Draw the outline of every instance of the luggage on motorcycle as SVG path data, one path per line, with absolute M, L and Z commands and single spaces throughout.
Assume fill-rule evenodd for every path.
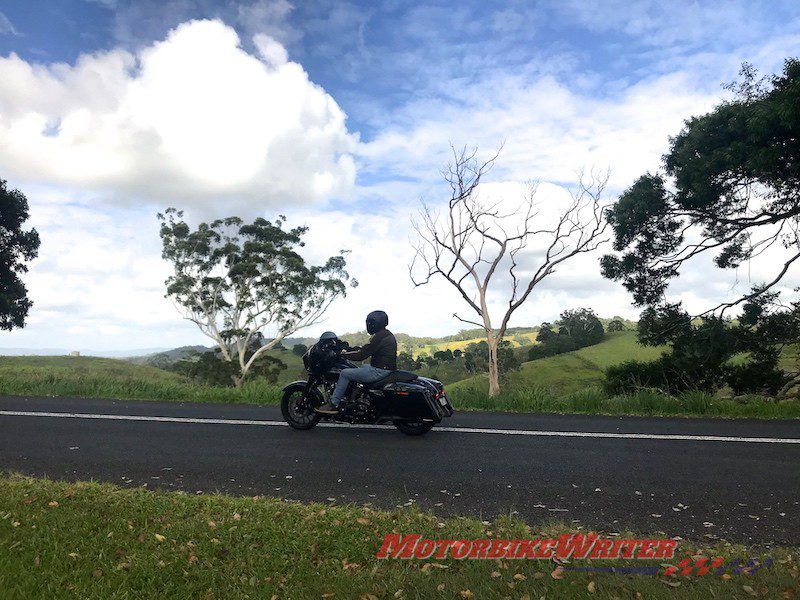
M 444 417 L 449 417 L 454 413 L 443 391 L 439 392 L 433 385 L 428 383 L 424 378 L 418 378 L 410 382 L 398 382 L 385 385 L 383 389 L 389 410 L 398 418 L 412 419 L 419 418 L 432 420 L 438 423 Z

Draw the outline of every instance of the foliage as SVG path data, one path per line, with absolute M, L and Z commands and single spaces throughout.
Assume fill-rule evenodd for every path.
M 213 386 L 234 386 L 241 377 L 238 362 L 228 361 L 223 359 L 220 351 L 217 349 L 212 352 L 199 353 L 192 357 L 178 361 L 171 365 L 170 369 L 204 385 Z M 250 371 L 250 376 L 263 378 L 268 383 L 275 384 L 281 371 L 286 370 L 286 364 L 279 359 L 268 354 L 261 354 L 252 364 Z M 248 361 L 256 349 L 250 349 L 244 359 Z
M 23 327 L 32 303 L 27 294 L 27 288 L 19 277 L 28 270 L 26 262 L 32 260 L 37 256 L 40 243 L 39 235 L 35 229 L 23 230 L 22 225 L 29 217 L 27 198 L 18 190 L 7 189 L 6 181 L 0 179 L 0 330 L 9 330 Z
M 800 60 L 786 60 L 783 73 L 773 78 L 769 90 L 756 84 L 754 70 L 746 65 L 742 73 L 745 80 L 738 88 L 739 98 L 722 104 L 706 115 L 689 119 L 680 133 L 670 141 L 670 149 L 665 158 L 665 171 L 675 189 L 671 191 L 663 174 L 642 175 L 607 214 L 615 235 L 614 248 L 621 256 L 607 255 L 602 258 L 603 276 L 622 281 L 638 305 L 654 305 L 660 303 L 670 280 L 677 276 L 681 264 L 703 253 L 716 253 L 714 262 L 720 269 L 734 269 L 777 242 L 791 251 L 788 260 L 777 267 L 774 279 L 731 303 L 720 304 L 718 308 L 741 304 L 775 286 L 800 254 L 800 187 L 800 143 Z M 700 242 L 686 236 L 690 227 L 700 234 Z
M 542 323 L 537 338 L 538 343 L 528 350 L 528 360 L 535 360 L 572 351 L 598 343 L 603 340 L 605 334 L 601 322 L 591 309 L 581 308 L 562 312 L 556 324 L 558 328 L 557 333 L 552 327 L 550 323 Z
M 736 322 L 712 315 L 695 321 L 677 303 L 646 308 L 639 323 L 638 339 L 641 343 L 649 346 L 670 345 L 670 351 L 651 364 L 631 361 L 608 369 L 604 386 L 609 394 L 629 393 L 641 388 L 656 388 L 672 393 L 693 389 L 713 391 L 726 384 L 732 387 L 736 393 L 757 392 L 776 393 L 784 381 L 784 376 L 778 368 L 781 347 L 797 339 L 800 326 L 800 313 L 796 304 L 792 312 L 770 313 L 765 306 L 775 300 L 778 295 L 768 293 L 754 298 L 744 305 L 742 317 Z M 742 357 L 742 362 L 735 364 L 731 360 L 738 355 Z
M 573 310 L 567 310 L 561 313 L 559 320 L 557 322 L 559 329 L 559 336 L 567 336 L 572 339 L 579 348 L 591 345 L 602 341 L 604 334 L 604 330 L 602 324 L 595 314 L 592 309 L 580 308 Z
M 537 342 L 545 344 L 554 339 L 557 335 L 552 326 L 549 322 L 543 322 L 537 334 Z
M 738 393 L 757 391 L 776 393 L 785 379 L 777 366 L 783 345 L 800 342 L 797 305 L 781 306 L 773 289 L 800 257 L 800 82 L 800 60 L 786 60 L 782 74 L 772 77 L 768 85 L 749 64 L 742 67 L 743 82 L 728 86 L 737 96 L 705 115 L 687 120 L 682 131 L 672 140 L 664 160 L 665 174 L 643 174 L 620 198 L 607 217 L 615 235 L 614 248 L 620 255 L 606 255 L 601 262 L 604 277 L 621 281 L 638 306 L 647 306 L 640 322 L 640 340 L 646 344 L 670 344 L 671 352 L 651 365 L 631 363 L 615 367 L 607 374 L 607 390 L 629 391 L 643 385 L 669 390 L 695 389 L 712 390 L 726 383 Z M 684 264 L 701 254 L 714 254 L 714 264 L 721 269 L 736 269 L 774 246 L 786 249 L 785 259 L 776 261 L 772 279 L 731 300 L 706 310 L 697 323 L 679 306 L 666 303 L 665 292 Z M 722 319 L 726 310 L 741 305 L 743 315 L 736 324 Z M 745 361 L 733 365 L 731 358 L 742 355 Z
M 298 252 L 307 227 L 284 229 L 285 218 L 281 216 L 273 223 L 262 218 L 246 224 L 236 216 L 201 224 L 194 230 L 182 219 L 183 213 L 171 208 L 160 215 L 163 257 L 173 265 L 175 273 L 166 280 L 167 294 L 184 310 L 186 318 L 197 324 L 201 331 L 218 345 L 223 361 L 238 362 L 236 385 L 240 385 L 258 358 L 266 351 L 280 344 L 285 337 L 318 321 L 334 300 L 346 294 L 345 282 L 349 279 L 343 254 L 331 257 L 322 266 L 309 266 Z M 251 344 L 267 327 L 277 329 L 277 335 L 268 342 L 261 344 L 250 354 Z
M 293 355 L 294 354 L 298 356 L 302 356 L 308 351 L 308 347 L 304 344 L 295 344 L 292 348 Z
M 623 331 L 625 328 L 623 321 L 619 319 L 613 319 L 608 323 L 607 330 L 609 332 L 614 332 Z

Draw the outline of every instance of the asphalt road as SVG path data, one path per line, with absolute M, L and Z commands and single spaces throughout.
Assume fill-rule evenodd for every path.
M 517 514 L 532 524 L 557 520 L 612 532 L 626 528 L 694 539 L 721 539 L 762 544 L 800 544 L 800 422 L 708 419 L 677 419 L 486 413 L 459 413 L 422 438 L 407 437 L 393 429 L 321 427 L 302 433 L 281 425 L 278 408 L 236 405 L 120 401 L 91 399 L 0 397 L 0 469 L 70 480 L 99 479 L 126 486 L 185 490 L 192 493 L 218 491 L 246 495 L 271 495 L 290 500 L 369 503 L 385 508 L 412 503 L 441 515 L 470 514 L 486 519 L 502 514 Z M 174 420 L 150 421 L 152 415 Z M 40 416 L 12 414 L 34 412 Z

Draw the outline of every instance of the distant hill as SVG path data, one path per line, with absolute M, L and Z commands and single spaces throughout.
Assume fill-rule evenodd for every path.
M 67 356 L 73 351 L 78 350 L 82 356 L 87 356 L 109 358 L 126 358 L 141 355 L 150 355 L 169 350 L 164 348 L 148 348 L 129 350 L 96 350 L 76 348 L 67 349 L 65 348 L 0 348 L 0 356 Z
M 184 358 L 195 352 L 200 353 L 214 350 L 215 346 L 195 345 L 173 348 L 147 348 L 135 350 L 106 351 L 58 348 L 0 348 L 0 356 L 67 356 L 73 350 L 79 350 L 83 356 L 92 356 L 110 358 L 120 358 L 135 364 L 164 367 Z M 456 334 L 440 337 L 415 336 L 408 334 L 395 332 L 398 342 L 398 350 L 408 352 L 415 356 L 430 355 L 439 350 L 463 349 L 470 344 L 483 340 L 483 331 L 479 329 L 463 329 Z M 524 347 L 534 344 L 539 327 L 510 327 L 505 337 L 513 346 L 525 353 Z M 364 345 L 370 337 L 365 331 L 342 333 L 339 337 L 352 345 Z M 311 346 L 318 340 L 318 336 L 298 337 L 285 338 L 281 343 L 289 351 L 297 344 Z M 618 317 L 604 318 L 600 317 L 605 328 L 612 319 L 620 319 L 624 324 L 626 330 L 634 330 L 637 323 Z M 274 355 L 287 362 L 286 354 L 275 350 Z M 294 373 L 293 363 L 289 370 Z M 289 357 L 289 363 L 295 362 Z
M 646 347 L 638 344 L 635 331 L 620 331 L 606 334 L 605 339 L 597 344 L 566 353 L 523 363 L 519 371 L 507 373 L 504 387 L 505 391 L 539 389 L 548 395 L 558 396 L 567 394 L 600 384 L 604 370 L 610 366 L 629 360 L 655 360 L 667 347 Z M 488 386 L 487 375 L 481 374 L 458 381 L 451 387 L 455 390 L 465 391 L 471 389 L 484 393 Z

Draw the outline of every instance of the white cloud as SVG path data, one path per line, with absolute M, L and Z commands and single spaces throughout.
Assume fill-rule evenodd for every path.
M 169 268 L 162 260 L 153 211 L 138 200 L 148 198 L 221 214 L 286 212 L 292 224 L 310 225 L 305 254 L 315 264 L 347 247 L 349 270 L 360 282 L 312 334 L 329 328 L 339 332 L 363 328 L 364 314 L 378 307 L 388 311 L 393 330 L 425 335 L 445 335 L 463 327 L 451 314 L 468 314 L 460 295 L 443 281 L 414 289 L 406 271 L 411 255 L 409 218 L 421 196 L 433 204 L 447 199 L 438 170 L 448 159 L 448 142 L 476 144 L 487 152 L 506 141 L 497 166 L 486 191 L 508 199 L 520 190 L 520 182 L 533 178 L 555 195 L 580 167 L 612 168 L 612 193 L 621 191 L 645 170 L 654 169 L 685 118 L 708 110 L 721 98 L 720 82 L 733 79 L 740 61 L 753 57 L 767 68 L 797 47 L 797 39 L 773 37 L 732 55 L 694 54 L 678 63 L 666 60 L 639 82 L 609 81 L 602 74 L 579 72 L 573 62 L 554 68 L 507 70 L 487 63 L 476 78 L 449 77 L 447 48 L 426 64 L 420 57 L 430 49 L 423 43 L 396 58 L 437 77 L 433 85 L 420 87 L 412 101 L 389 112 L 361 104 L 377 134 L 369 143 L 360 144 L 346 131 L 344 115 L 332 98 L 311 82 L 301 66 L 290 60 L 279 31 L 271 32 L 269 23 L 282 21 L 291 7 L 287 2 L 266 0 L 246 5 L 263 17 L 250 54 L 241 49 L 234 31 L 215 21 L 185 23 L 162 41 L 135 53 L 118 50 L 83 57 L 74 65 L 32 65 L 16 57 L 0 58 L 0 173 L 29 194 L 33 219 L 43 238 L 41 255 L 26 278 L 35 303 L 26 330 L 4 333 L 5 345 L 131 348 L 206 342 L 193 325 L 183 322 L 162 291 Z M 637 316 L 623 287 L 599 276 L 599 253 L 578 257 L 538 287 L 511 324 L 530 325 L 556 318 L 563 309 L 587 305 L 602 315 Z M 730 293 L 731 277 L 705 262 L 692 265 L 671 291 L 697 311 Z M 739 272 L 740 287 L 765 279 L 766 258 L 749 272 Z M 333 210 L 321 203 L 312 208 L 298 203 L 332 197 L 349 201 Z M 360 184 L 354 187 L 352 155 L 357 156 Z M 647 36 L 647 21 L 625 24 Z M 492 311 L 502 310 L 502 295 L 491 295 Z M 240 10 L 240 26 L 251 14 Z M 26 185 L 23 179 L 51 186 Z M 795 274 L 788 284 L 800 284 Z
M 477 145 L 485 152 L 505 143 L 497 165 L 504 177 L 521 181 L 532 179 L 559 182 L 574 181 L 579 168 L 611 168 L 611 186 L 618 191 L 629 185 L 638 174 L 659 167 L 661 156 L 667 149 L 668 137 L 679 131 L 686 117 L 709 110 L 719 99 L 719 87 L 712 91 L 694 81 L 689 74 L 679 72 L 646 81 L 616 93 L 601 95 L 597 89 L 579 94 L 549 75 L 530 81 L 502 76 L 465 89 L 459 101 L 428 107 L 417 105 L 410 111 L 400 113 L 394 123 L 360 150 L 366 171 L 379 171 L 386 163 L 396 170 L 438 177 L 437 167 L 447 161 L 448 141 Z
M 326 92 L 311 82 L 300 64 L 289 62 L 281 44 L 262 34 L 256 40 L 264 61 L 242 50 L 236 32 L 219 21 L 193 21 L 175 28 L 164 41 L 153 44 L 134 55 L 121 50 L 82 56 L 74 66 L 60 64 L 45 66 L 29 64 L 15 55 L 0 59 L 0 167 L 7 177 L 101 191 L 110 201 L 133 203 L 152 201 L 203 208 L 225 201 L 229 212 L 253 212 L 281 203 L 307 203 L 350 192 L 356 171 L 350 154 L 356 139 L 346 130 L 344 113 Z

